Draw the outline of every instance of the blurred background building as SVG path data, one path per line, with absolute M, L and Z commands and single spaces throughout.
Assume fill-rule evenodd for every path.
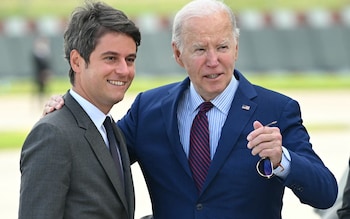
M 251 10 L 242 11 L 236 15 L 240 29 L 239 52 L 239 57 L 236 67 L 242 71 L 255 72 L 263 72 L 296 73 L 301 72 L 336 73 L 349 72 L 350 68 L 350 7 L 335 11 L 322 9 L 301 12 L 280 10 L 267 13 Z M 47 16 L 34 19 L 14 16 L 0 20 L 0 78 L 17 77 L 29 77 L 33 75 L 34 67 L 30 55 L 34 41 L 39 35 L 49 38 L 51 50 L 51 63 L 52 71 L 57 76 L 67 76 L 68 66 L 63 57 L 63 33 L 66 20 L 58 17 Z M 137 64 L 137 74 L 175 74 L 183 71 L 173 59 L 171 48 L 171 33 L 172 17 L 167 17 L 148 14 L 139 16 L 134 19 L 142 31 L 142 43 L 138 53 Z

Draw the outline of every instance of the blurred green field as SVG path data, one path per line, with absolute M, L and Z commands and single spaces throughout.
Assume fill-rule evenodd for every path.
M 73 8 L 83 3 L 83 0 L 61 0 L 57 1 L 53 0 L 2 0 L 0 7 L 0 19 L 12 15 L 21 15 L 29 17 L 36 17 L 46 15 L 68 16 Z M 254 9 L 264 11 L 269 11 L 282 8 L 303 11 L 315 8 L 340 9 L 346 6 L 350 2 L 347 0 L 225 0 L 226 5 L 227 4 L 236 12 L 249 9 Z M 190 0 L 104 0 L 104 2 L 124 11 L 130 16 L 136 16 L 141 14 L 150 12 L 165 15 L 172 15 Z
M 268 88 L 277 90 L 296 89 L 305 89 L 309 90 L 326 89 L 350 89 L 350 72 L 341 74 L 337 73 L 273 73 L 275 74 L 267 73 L 248 73 L 244 75 L 252 82 Z M 170 76 L 153 76 L 137 75 L 128 91 L 129 92 L 136 93 L 166 84 L 182 80 L 185 76 L 185 74 L 179 74 L 178 76 L 174 75 Z M 33 84 L 30 80 L 25 78 L 23 79 L 3 79 L 0 83 L 0 96 L 5 95 L 18 95 L 31 93 L 34 89 Z M 48 88 L 49 92 L 54 94 L 66 92 L 70 87 L 68 76 L 66 77 L 53 78 L 50 83 Z
M 287 73 L 273 74 L 261 73 L 259 74 L 246 74 L 245 76 L 252 82 L 271 89 L 282 92 L 289 90 L 315 91 L 316 90 L 341 90 L 350 91 L 350 73 L 339 74 L 325 73 L 314 74 L 308 73 Z M 156 87 L 173 82 L 182 80 L 185 75 L 181 75 L 177 76 L 170 76 L 166 77 L 154 76 L 136 76 L 134 81 L 128 92 L 134 94 Z M 26 95 L 33 93 L 33 85 L 30 80 L 24 79 L 19 80 L 2 80 L 0 83 L 0 98 L 3 97 Z M 0 131 L 0 149 L 20 148 L 25 138 L 28 133 L 23 131 Z M 49 94 L 64 94 L 70 87 L 67 76 L 67 78 L 54 78 L 49 85 Z M 335 130 L 340 130 L 346 128 L 343 124 L 326 124 L 326 126 L 317 124 L 319 125 L 307 127 L 312 130 L 321 130 L 325 128 Z

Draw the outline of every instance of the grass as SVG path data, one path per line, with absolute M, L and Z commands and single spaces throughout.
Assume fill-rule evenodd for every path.
M 276 73 L 272 74 L 264 73 L 250 73 L 245 76 L 252 82 L 268 88 L 276 90 L 297 89 L 319 90 L 328 89 L 350 89 L 350 73 L 343 74 L 329 73 L 316 73 L 312 74 L 308 73 Z M 136 93 L 166 84 L 181 80 L 185 77 L 183 73 L 178 75 L 166 76 L 147 76 L 137 75 L 128 91 L 131 93 Z M 9 79 L 3 79 L 0 83 L 0 97 L 4 95 L 17 95 L 29 93 L 33 91 L 33 85 L 30 80 L 22 79 L 20 81 Z M 54 78 L 51 82 L 49 87 L 50 93 L 57 94 L 61 94 L 65 92 L 70 88 L 70 84 L 68 78 L 62 77 L 58 78 Z
M 261 74 L 247 75 L 248 79 L 255 83 L 272 89 L 279 90 L 285 90 L 289 89 L 296 90 L 294 89 L 319 90 L 323 90 L 327 89 L 331 90 L 346 89 L 350 89 L 350 73 L 343 74 L 331 73 L 289 73 L 285 74 L 281 73 L 276 73 L 274 74 Z
M 303 90 L 307 91 L 312 90 L 350 90 L 350 74 L 337 74 L 327 73 L 312 74 L 308 73 L 280 74 L 267 74 L 262 73 L 258 74 L 247 74 L 246 77 L 252 82 L 274 90 L 282 91 L 289 90 Z M 184 76 L 182 74 L 177 76 L 166 77 L 154 76 L 136 76 L 134 81 L 128 92 L 131 93 L 136 93 L 173 82 L 182 80 Z M 0 97 L 14 96 L 26 94 L 32 91 L 33 87 L 30 80 L 21 79 L 21 81 L 9 80 L 2 80 L 0 88 Z M 18 148 L 22 145 L 27 134 L 27 131 L 0 131 L 0 149 Z M 67 78 L 57 78 L 50 84 L 50 93 L 55 94 L 64 94 L 70 87 L 70 85 Z M 333 130 L 341 130 L 347 128 L 342 124 L 310 124 L 308 127 L 309 130 L 318 131 L 329 131 L 330 127 Z
M 0 17 L 4 18 L 5 17 L 15 15 L 20 15 L 33 18 L 48 15 L 52 15 L 64 17 L 68 16 L 74 7 L 82 4 L 83 0 L 62 0 L 58 1 L 48 0 L 2 0 L 0 7 Z M 236 1 L 226 0 L 225 3 L 230 6 L 233 10 L 237 12 L 249 9 L 254 9 L 262 11 L 269 11 L 284 8 L 302 11 L 309 10 L 316 7 L 318 8 L 339 9 L 343 8 L 348 4 L 348 0 L 288 0 L 234 0 Z M 162 15 L 172 15 L 190 0 L 119 0 L 102 0 L 105 2 L 125 12 L 130 16 L 137 16 L 144 13 L 154 13 Z
M 28 133 L 24 131 L 0 131 L 0 150 L 7 149 L 16 149 L 20 148 L 24 141 Z

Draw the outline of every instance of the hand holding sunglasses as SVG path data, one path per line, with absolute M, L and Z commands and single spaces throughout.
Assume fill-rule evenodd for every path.
M 252 149 L 252 154 L 254 155 L 261 154 L 262 151 L 266 150 L 274 150 L 277 148 L 279 151 L 275 155 L 274 160 L 280 159 L 282 155 L 281 136 L 279 132 L 278 135 L 271 136 L 267 136 L 274 133 L 265 130 L 261 130 L 255 131 L 256 130 L 263 127 L 269 127 L 272 125 L 277 124 L 277 121 L 274 121 L 264 126 L 256 127 L 260 125 L 255 126 L 255 130 L 251 133 L 249 134 L 247 138 L 248 142 L 248 148 Z M 270 156 L 262 156 L 260 160 L 258 161 L 256 165 L 256 169 L 259 174 L 260 175 L 269 179 L 270 178 L 274 175 L 273 171 L 274 167 L 273 163 L 269 157 Z M 278 144 L 276 144 L 275 140 L 276 142 L 277 140 Z M 265 144 L 262 147 L 261 144 Z M 261 148 L 257 148 L 255 147 L 260 147 Z M 266 155 L 266 151 L 265 152 Z

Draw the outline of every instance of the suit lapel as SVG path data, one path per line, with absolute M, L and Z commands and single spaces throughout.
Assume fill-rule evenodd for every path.
M 122 202 L 126 209 L 128 209 L 128 206 L 125 194 L 124 189 L 121 185 L 120 180 L 115 170 L 115 165 L 113 160 L 99 132 L 90 118 L 83 109 L 74 99 L 68 92 L 64 97 L 65 101 L 65 105 L 70 109 L 72 113 L 75 117 L 80 128 L 85 129 L 85 137 L 100 163 L 103 168 L 105 169 L 106 173 L 111 181 Z
M 187 77 L 184 81 L 178 84 L 172 88 L 169 92 L 169 96 L 163 100 L 161 109 L 162 111 L 163 120 L 165 123 L 166 130 L 170 145 L 173 151 L 175 156 L 187 174 L 192 178 L 192 174 L 188 164 L 188 160 L 181 143 L 178 128 L 177 113 L 177 109 L 179 101 L 182 96 L 183 92 L 188 88 L 189 84 L 189 80 Z
M 233 102 L 229 113 L 224 125 L 222 129 L 221 136 L 219 140 L 217 149 L 212 162 L 207 178 L 207 184 L 213 179 L 221 167 L 226 161 L 229 155 L 234 148 L 241 133 L 252 115 L 256 108 L 256 104 L 248 99 L 244 97 L 237 98 L 235 97 Z M 244 106 L 248 106 L 250 107 L 249 111 L 241 108 Z M 241 95 L 241 91 L 237 90 L 237 95 Z
M 102 166 L 105 170 L 113 185 L 120 198 L 126 209 L 128 209 L 124 188 L 123 188 L 121 180 L 118 176 L 116 171 L 116 167 L 108 149 L 98 132 L 96 135 L 96 128 L 92 122 L 90 126 L 86 129 L 85 137 L 90 144 L 90 146 L 96 155 L 97 158 Z
M 235 71 L 235 75 L 239 80 L 239 85 L 237 89 L 230 109 L 226 120 L 222 129 L 221 136 L 219 140 L 217 149 L 210 167 L 206 181 L 202 191 L 204 191 L 208 184 L 213 180 L 215 176 L 221 168 L 236 145 L 239 137 L 243 131 L 251 117 L 253 116 L 255 111 L 257 107 L 256 103 L 252 101 L 252 98 L 256 96 L 256 92 L 252 85 L 237 71 Z

